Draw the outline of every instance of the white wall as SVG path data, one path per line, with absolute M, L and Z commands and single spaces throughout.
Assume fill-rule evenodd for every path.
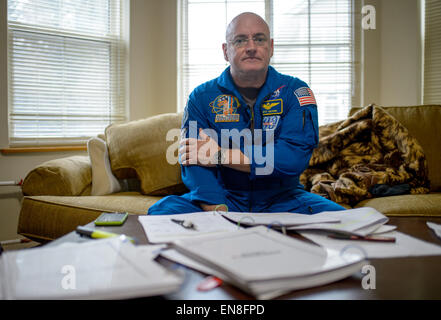
M 419 103 L 421 94 L 420 85 L 420 60 L 421 54 L 418 4 L 418 0 L 364 0 L 376 6 L 377 20 L 377 29 L 365 31 L 365 60 L 363 84 L 364 104 L 374 102 L 381 105 L 410 105 Z M 129 57 L 130 61 L 129 82 L 130 119 L 138 119 L 165 112 L 174 112 L 176 107 L 176 76 L 177 38 L 176 34 L 177 18 L 177 0 L 130 0 L 130 26 Z M 40 153 L 9 155 L 7 156 L 0 154 L 0 180 L 14 180 L 25 177 L 27 173 L 38 164 L 48 160 L 83 153 L 66 152 L 62 153 Z M 7 96 L 6 43 L 6 0 L 0 0 L 0 148 L 7 148 Z M 15 238 L 20 206 L 20 189 L 16 187 L 0 187 L 0 240 Z
M 131 0 L 130 45 L 130 109 L 131 119 L 138 119 L 162 113 L 176 112 L 177 72 L 177 0 Z
M 412 105 L 421 104 L 421 57 L 422 53 L 421 42 L 420 15 L 420 0 L 369 0 L 364 3 L 374 5 L 376 9 L 376 30 L 364 30 L 364 61 L 364 105 L 371 103 L 388 106 Z

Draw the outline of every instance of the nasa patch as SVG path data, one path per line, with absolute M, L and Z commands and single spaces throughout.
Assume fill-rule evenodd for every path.
M 264 116 L 262 122 L 262 129 L 266 131 L 275 130 L 277 127 L 278 123 L 280 119 L 280 116 Z
M 214 100 L 209 104 L 212 109 L 212 113 L 216 114 L 215 118 L 215 122 L 238 122 L 240 119 L 240 114 L 237 113 L 237 108 L 241 106 L 237 98 L 231 95 L 220 95 Z

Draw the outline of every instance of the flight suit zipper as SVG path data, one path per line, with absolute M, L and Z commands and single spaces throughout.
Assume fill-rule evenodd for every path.
M 254 113 L 254 107 L 257 103 L 255 103 L 253 107 L 247 106 L 250 107 L 251 115 L 251 130 L 252 144 L 254 147 L 254 131 L 255 125 L 254 120 L 255 122 Z M 249 208 L 249 212 L 252 212 L 253 195 L 254 187 L 254 183 L 255 182 L 251 181 L 250 186 L 250 191 Z M 269 99 L 272 94 L 272 92 L 266 96 L 265 97 L 260 105 L 260 110 L 262 110 L 262 108 L 261 107 L 264 102 Z M 252 158 L 255 155 L 251 155 Z M 261 115 L 261 120 L 262 118 L 262 113 Z M 263 143 L 262 140 L 261 143 Z
M 250 108 L 251 114 L 251 123 L 250 127 L 251 127 L 252 147 L 254 144 L 254 106 L 247 106 Z M 249 212 L 252 212 L 253 190 L 253 181 L 250 182 L 251 191 L 250 189 L 249 207 Z M 249 155 L 252 157 L 253 157 L 253 155 Z M 252 149 L 253 151 L 253 148 Z

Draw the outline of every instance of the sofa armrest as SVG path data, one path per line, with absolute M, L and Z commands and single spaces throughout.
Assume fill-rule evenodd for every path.
M 35 168 L 29 172 L 23 182 L 22 189 L 23 194 L 32 196 L 35 195 L 73 196 L 84 195 L 90 195 L 92 176 L 91 164 L 88 156 L 73 156 L 52 160 L 45 162 Z

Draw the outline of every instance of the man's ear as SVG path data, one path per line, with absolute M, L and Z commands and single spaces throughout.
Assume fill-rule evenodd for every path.
M 224 58 L 228 63 L 229 61 L 227 53 L 227 43 L 223 43 L 222 45 L 222 49 L 224 54 Z
M 274 49 L 274 39 L 271 38 L 270 43 L 271 50 L 270 55 L 270 59 L 273 55 Z

